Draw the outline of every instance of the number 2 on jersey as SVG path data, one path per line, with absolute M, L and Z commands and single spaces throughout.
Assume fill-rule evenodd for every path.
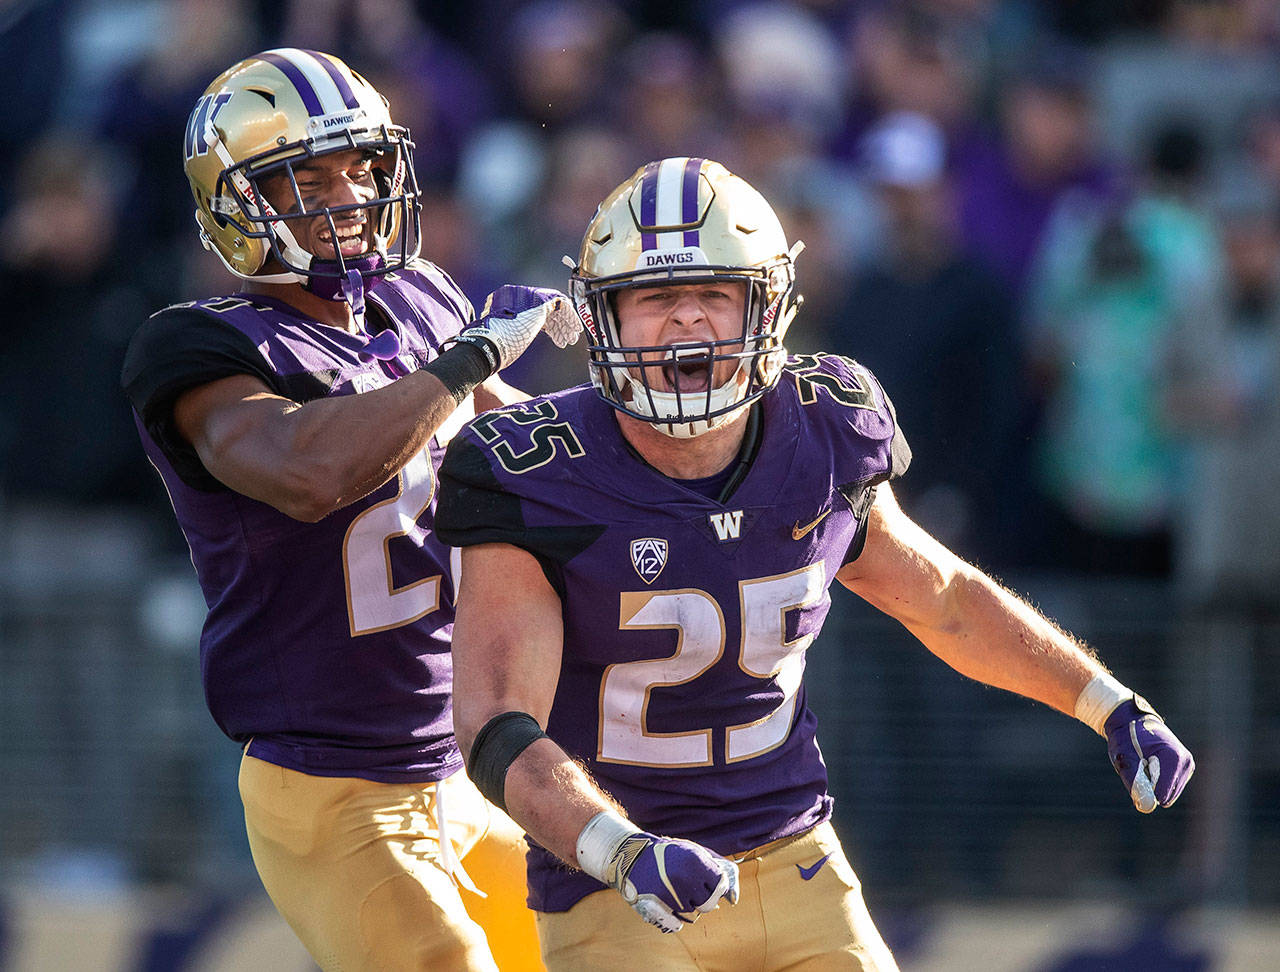
M 675 654 L 667 657 L 620 663 L 609 666 L 602 681 L 600 731 L 597 759 L 604 762 L 661 767 L 704 767 L 712 764 L 712 728 L 662 734 L 648 730 L 646 715 L 652 689 L 683 684 L 704 675 L 721 659 L 725 648 L 725 623 L 721 606 L 703 590 L 687 589 L 655 592 L 625 592 L 621 595 L 620 626 L 622 630 L 672 628 L 679 632 Z M 825 567 L 819 562 L 788 574 L 738 582 L 741 634 L 738 667 L 752 678 L 775 680 L 783 696 L 773 709 L 753 722 L 726 727 L 724 760 L 731 763 L 753 758 L 779 746 L 789 734 L 804 666 L 804 655 L 814 635 L 805 635 L 793 641 L 786 641 L 786 612 L 819 602 L 825 593 Z
M 397 496 L 372 506 L 354 518 L 347 531 L 343 547 L 343 562 L 351 635 L 355 637 L 401 626 L 421 618 L 439 607 L 441 575 L 432 575 L 397 588 L 393 579 L 389 544 L 392 539 L 418 530 L 417 521 L 429 506 L 435 490 L 435 478 L 428 449 L 424 449 L 405 465 L 400 474 L 401 489 Z

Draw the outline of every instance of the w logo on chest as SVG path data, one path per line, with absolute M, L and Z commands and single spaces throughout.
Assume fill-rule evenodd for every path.
M 717 538 L 722 542 L 735 541 L 741 537 L 743 510 L 725 512 L 708 514 L 708 521 Z

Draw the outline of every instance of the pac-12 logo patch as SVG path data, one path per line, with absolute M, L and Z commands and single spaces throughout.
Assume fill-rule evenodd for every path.
M 668 557 L 668 542 L 663 538 L 641 538 L 631 541 L 630 550 L 632 563 L 639 576 L 647 584 L 651 584 L 663 570 Z

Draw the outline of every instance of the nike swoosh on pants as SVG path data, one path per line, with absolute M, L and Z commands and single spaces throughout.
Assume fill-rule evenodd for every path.
M 826 854 L 815 863 L 807 868 L 798 864 L 796 865 L 802 879 L 807 881 L 812 879 L 829 859 L 830 854 Z

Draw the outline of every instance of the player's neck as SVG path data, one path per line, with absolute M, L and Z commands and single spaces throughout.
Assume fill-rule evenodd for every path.
M 615 413 L 623 437 L 647 463 L 668 477 L 679 479 L 697 479 L 709 477 L 724 470 L 739 454 L 748 426 L 748 412 L 744 411 L 725 425 L 693 438 L 675 438 L 658 431 L 652 424 L 621 413 Z
M 243 288 L 243 292 L 263 294 L 288 304 L 301 314 L 320 322 L 351 332 L 355 330 L 354 319 L 350 305 L 344 300 L 327 300 L 312 293 L 296 283 L 284 284 L 273 284 L 250 280 Z

